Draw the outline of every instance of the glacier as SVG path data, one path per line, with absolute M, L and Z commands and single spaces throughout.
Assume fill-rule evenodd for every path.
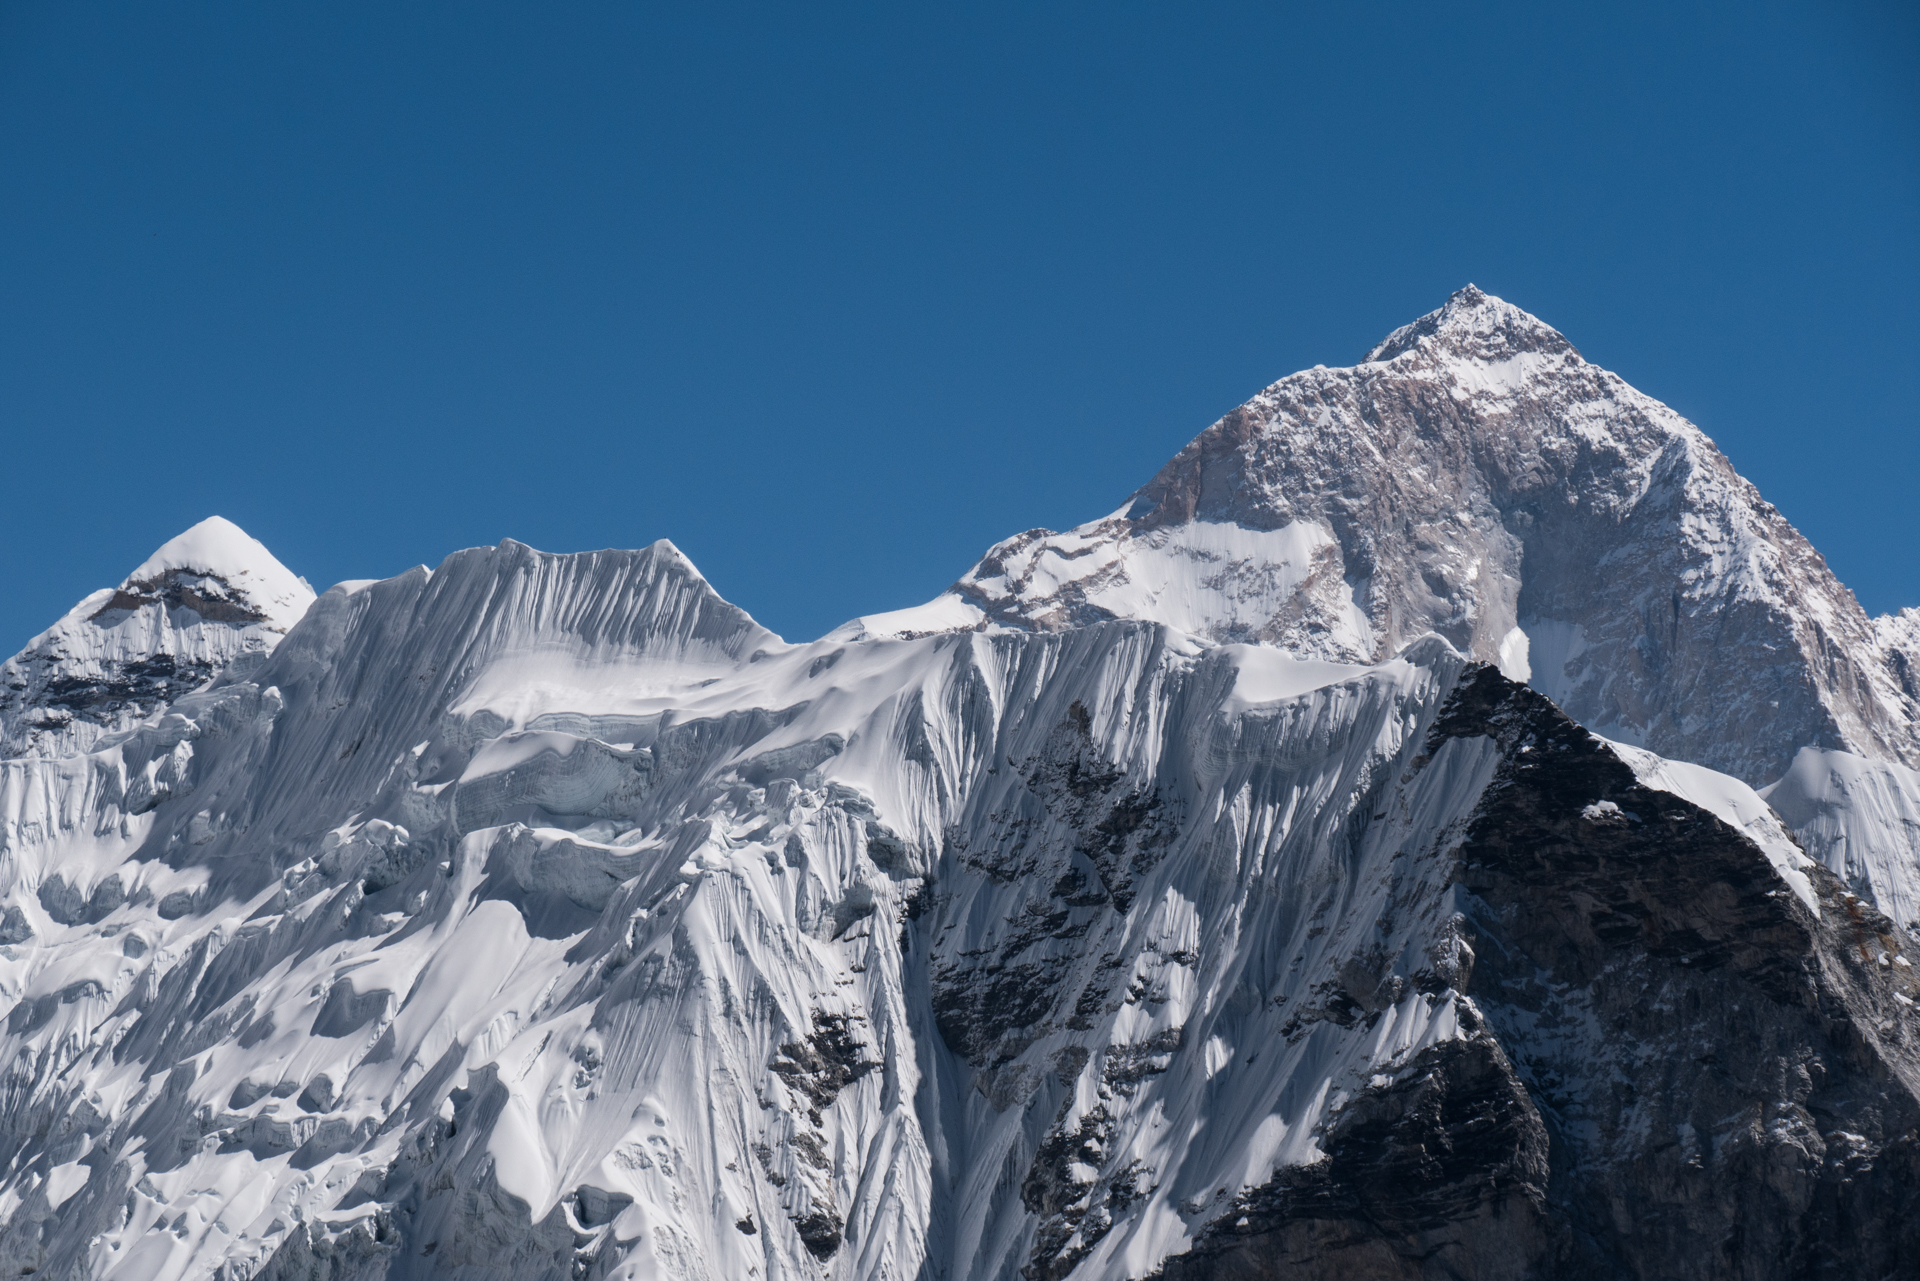
M 1692 425 L 1590 365 L 1543 323 L 1470 287 L 1345 370 L 1312 369 L 1263 391 L 1102 521 L 1008 539 L 939 598 L 790 645 L 718 595 L 674 546 L 553 556 L 511 541 L 315 596 L 260 545 L 215 517 L 81 605 L 8 665 L 0 719 L 0 988 L 7 1056 L 0 1102 L 0 1269 L 95 1278 L 1095 1278 L 1895 1275 L 1920 1244 L 1920 989 L 1906 951 L 1920 919 L 1920 802 L 1905 616 L 1873 621 Z

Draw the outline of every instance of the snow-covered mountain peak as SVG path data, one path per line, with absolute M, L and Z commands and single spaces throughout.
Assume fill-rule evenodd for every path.
M 747 665 L 792 648 L 715 591 L 683 553 L 664 540 L 644 549 L 554 554 L 508 539 L 499 545 L 456 551 L 431 571 L 422 568 L 371 584 L 344 585 L 327 593 L 256 680 L 278 685 L 293 705 L 302 705 L 312 673 L 330 666 L 337 684 L 323 696 L 327 705 L 363 702 L 354 693 L 406 654 L 416 656 L 417 675 L 377 706 L 357 705 L 333 729 L 352 741 L 364 727 L 390 723 L 428 708 L 454 707 L 462 717 L 485 713 L 517 727 L 589 707 L 636 715 L 658 710 L 662 699 L 684 698 Z
M 149 600 L 163 600 L 170 608 L 186 608 L 211 621 L 261 623 L 283 633 L 299 620 L 315 596 L 310 586 L 280 563 L 266 547 L 228 519 L 212 515 L 165 543 L 128 576 L 105 609 L 135 608 Z
M 1469 284 L 1454 293 L 1443 307 L 1391 333 L 1367 353 L 1361 363 L 1375 363 L 1393 360 L 1422 346 L 1437 356 L 1496 361 L 1527 353 L 1547 353 L 1579 356 L 1572 344 L 1554 328 L 1524 310 Z
M 1519 308 L 1469 285 L 1438 310 L 1394 332 L 1353 368 L 1315 367 L 1279 380 L 1199 434 L 1115 513 L 1063 533 L 1035 529 L 998 544 L 936 602 L 848 623 L 836 639 L 970 629 L 1061 630 L 1119 617 L 1163 622 L 1210 642 L 1274 644 L 1310 658 L 1377 662 L 1428 631 L 1532 684 L 1608 736 L 1762 783 L 1781 776 L 1797 748 L 1811 744 L 1920 765 L 1920 688 L 1902 675 L 1895 626 L 1876 628 L 1816 552 L 1690 421 L 1583 358 L 1559 332 Z
M 475 548 L 452 554 L 433 574 L 434 590 L 485 594 L 482 618 L 502 636 L 514 635 L 520 642 L 538 644 L 557 638 L 602 652 L 649 653 L 702 651 L 731 662 L 746 660 L 754 651 L 785 644 L 744 610 L 721 597 L 688 556 L 666 538 L 637 551 L 612 549 L 570 554 L 546 553 L 509 538 L 494 548 Z
M 116 587 L 93 592 L 0 668 L 0 757 L 70 754 L 89 750 L 106 735 L 129 727 L 239 664 L 243 669 L 265 656 L 304 615 L 314 599 L 312 588 L 230 520 L 214 515 L 165 543 Z

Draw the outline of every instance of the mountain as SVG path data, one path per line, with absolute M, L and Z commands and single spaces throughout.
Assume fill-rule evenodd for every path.
M 93 592 L 0 669 L 0 756 L 63 755 L 87 750 L 111 733 L 125 729 L 230 669 L 243 670 L 264 655 L 299 620 L 315 596 L 311 589 L 237 526 L 216 515 L 163 545 L 116 588 Z
M 720 597 L 672 544 L 558 557 L 511 542 L 322 594 L 284 634 L 108 732 L 0 760 L 0 1273 L 67 1278 L 834 1278 L 991 1280 L 1899 1275 L 1920 1248 L 1920 995 L 1910 958 L 1920 892 L 1920 788 L 1896 720 L 1910 616 L 1872 622 L 1689 426 L 1558 346 L 1508 395 L 1459 399 L 1516 342 L 1550 345 L 1540 322 L 1469 290 L 1350 369 L 1296 375 L 1207 433 L 1107 522 L 1008 541 L 935 603 L 789 645 Z M 1582 517 L 1540 508 L 1518 544 L 1493 496 L 1445 535 L 1413 518 L 1428 455 L 1454 457 L 1446 484 L 1491 486 L 1494 403 L 1514 406 L 1509 451 L 1553 454 L 1591 387 L 1642 416 L 1566 479 L 1611 551 L 1565 542 Z M 1752 710 L 1677 685 L 1691 649 L 1611 648 L 1609 601 L 1710 547 L 1741 547 L 1715 590 L 1676 576 L 1685 625 L 1714 633 L 1754 699 L 1802 677 L 1801 636 L 1840 646 L 1762 745 L 1738 742 Z M 1639 738 L 1679 735 L 1703 750 L 1675 760 L 1571 712 L 1587 687 L 1673 701 Z M 1306 387 L 1326 387 L 1325 450 L 1298 417 Z M 1778 760 L 1759 790 L 1714 762 Z M 1579 597 L 1575 553 L 1611 567 Z
M 1920 624 L 1913 611 L 1875 624 L 1804 539 L 1689 421 L 1584 359 L 1562 335 L 1522 310 L 1469 286 L 1437 312 L 1392 333 L 1351 369 L 1312 368 L 1277 382 L 1203 432 L 1114 514 L 1063 534 L 1034 529 L 999 544 L 935 603 L 849 624 L 849 638 L 987 627 L 1056 631 L 1110 618 L 1154 619 L 1215 641 L 1267 644 L 1338 661 L 1378 662 L 1427 632 L 1538 687 L 1578 720 L 1611 737 L 1731 773 L 1757 785 L 1781 776 L 1799 747 L 1812 745 L 1920 767 Z

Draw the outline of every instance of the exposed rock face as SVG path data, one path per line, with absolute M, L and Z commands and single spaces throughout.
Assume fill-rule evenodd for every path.
M 1166 1261 L 1156 1274 L 1167 1281 L 1285 1278 L 1415 1281 L 1434 1274 L 1496 1279 L 1565 1275 L 1567 1242 L 1549 1207 L 1550 1139 L 1545 1123 L 1494 1037 L 1483 1032 L 1473 1039 L 1441 1042 L 1411 1059 L 1403 1072 L 1350 1103 L 1323 1143 L 1325 1158 L 1310 1165 L 1285 1167 L 1265 1184 L 1242 1193 L 1187 1252 Z
M 858 621 L 847 634 L 893 635 L 974 626 L 1056 629 L 1113 617 L 1153 618 L 1220 642 L 1252 641 L 1344 661 L 1378 661 L 1428 631 L 1535 684 L 1585 725 L 1672 758 L 1700 762 L 1758 785 L 1780 776 L 1800 746 L 1838 749 L 1920 767 L 1920 651 L 1912 618 L 1871 621 L 1819 555 L 1689 421 L 1584 359 L 1561 334 L 1519 309 L 1468 286 L 1437 312 L 1392 334 L 1352 368 L 1306 370 L 1277 382 L 1200 434 L 1115 514 L 1061 535 L 1036 529 L 998 545 L 944 597 L 927 607 Z
M 130 727 L 231 668 L 258 662 L 302 615 L 314 597 L 311 589 L 232 523 L 214 516 L 164 545 L 116 589 L 94 592 L 0 669 L 0 757 L 59 756 L 86 751 L 106 735 Z
M 229 650 L 198 685 L 104 712 L 69 747 L 0 761 L 0 1271 L 56 1278 L 686 1279 L 994 1280 L 1896 1276 L 1920 1248 L 1920 989 L 1907 953 L 1920 903 L 1920 772 L 1810 739 L 1764 798 L 1738 779 L 1590 733 L 1519 676 L 1533 586 L 1492 573 L 1539 574 L 1543 556 L 1492 496 L 1443 537 L 1449 499 L 1406 493 L 1431 454 L 1469 497 L 1520 492 L 1484 422 L 1556 459 L 1571 431 L 1588 461 L 1553 474 L 1616 542 L 1688 570 L 1703 528 L 1760 530 L 1700 600 L 1732 656 L 1784 640 L 1758 590 L 1806 587 L 1759 508 L 1699 504 L 1744 492 L 1701 443 L 1505 304 L 1468 294 L 1352 371 L 1316 371 L 1280 385 L 1260 429 L 1202 437 L 1134 511 L 1069 535 L 1017 539 L 935 606 L 790 646 L 720 597 L 673 546 L 556 557 L 511 542 L 321 596 L 276 644 Z M 184 555 L 122 589 L 160 636 L 223 645 L 273 621 L 257 595 Z M 1644 644 L 1599 639 L 1613 689 L 1691 700 Z M 1268 439 L 1334 439 L 1314 490 Z M 1906 616 L 1877 623 L 1874 654 L 1911 652 Z M 1399 440 L 1371 472 L 1339 452 Z M 1533 529 L 1577 530 L 1537 495 Z M 1853 625 L 1807 596 L 1820 636 Z M 1830 679 L 1805 704 L 1833 718 Z M 1349 581 L 1365 533 L 1371 578 Z

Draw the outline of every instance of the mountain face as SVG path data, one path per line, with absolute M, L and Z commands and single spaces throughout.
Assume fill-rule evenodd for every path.
M 230 668 L 256 662 L 299 620 L 315 595 L 310 588 L 231 522 L 212 516 L 163 546 L 116 588 L 94 592 L 0 669 L 0 757 L 84 753 L 106 736 L 141 721 Z
M 1690 422 L 1583 358 L 1563 336 L 1523 311 L 1469 286 L 1437 312 L 1390 335 L 1353 368 L 1304 370 L 1273 385 L 1202 433 L 1115 514 L 1064 534 L 1033 530 L 1000 544 L 932 606 L 854 623 L 851 634 L 890 635 L 968 627 L 1061 630 L 1108 618 L 1151 618 L 1216 641 L 1267 644 L 1340 661 L 1378 662 L 1427 632 L 1532 684 L 1596 731 L 1761 784 L 1781 776 L 1798 748 L 1813 744 L 1920 767 L 1920 625 L 1913 611 L 1875 625 L 1815 551 Z
M 170 553 L 176 596 L 144 565 L 124 589 L 153 622 L 111 655 L 119 671 L 195 639 L 207 673 L 74 739 L 46 736 L 54 682 L 14 686 L 0 771 L 0 1274 L 69 1278 L 877 1278 L 974 1280 L 1899 1276 L 1920 1249 L 1920 991 L 1907 949 L 1920 927 L 1920 784 L 1902 728 L 1915 616 L 1872 621 L 1693 428 L 1597 369 L 1525 313 L 1469 290 L 1347 370 L 1296 374 L 1206 433 L 1106 522 L 1008 540 L 939 600 L 792 646 L 719 597 L 673 546 L 555 557 L 511 542 L 320 596 L 284 632 L 216 614 L 240 596 L 241 566 Z M 8 668 L 92 672 L 97 593 Z

